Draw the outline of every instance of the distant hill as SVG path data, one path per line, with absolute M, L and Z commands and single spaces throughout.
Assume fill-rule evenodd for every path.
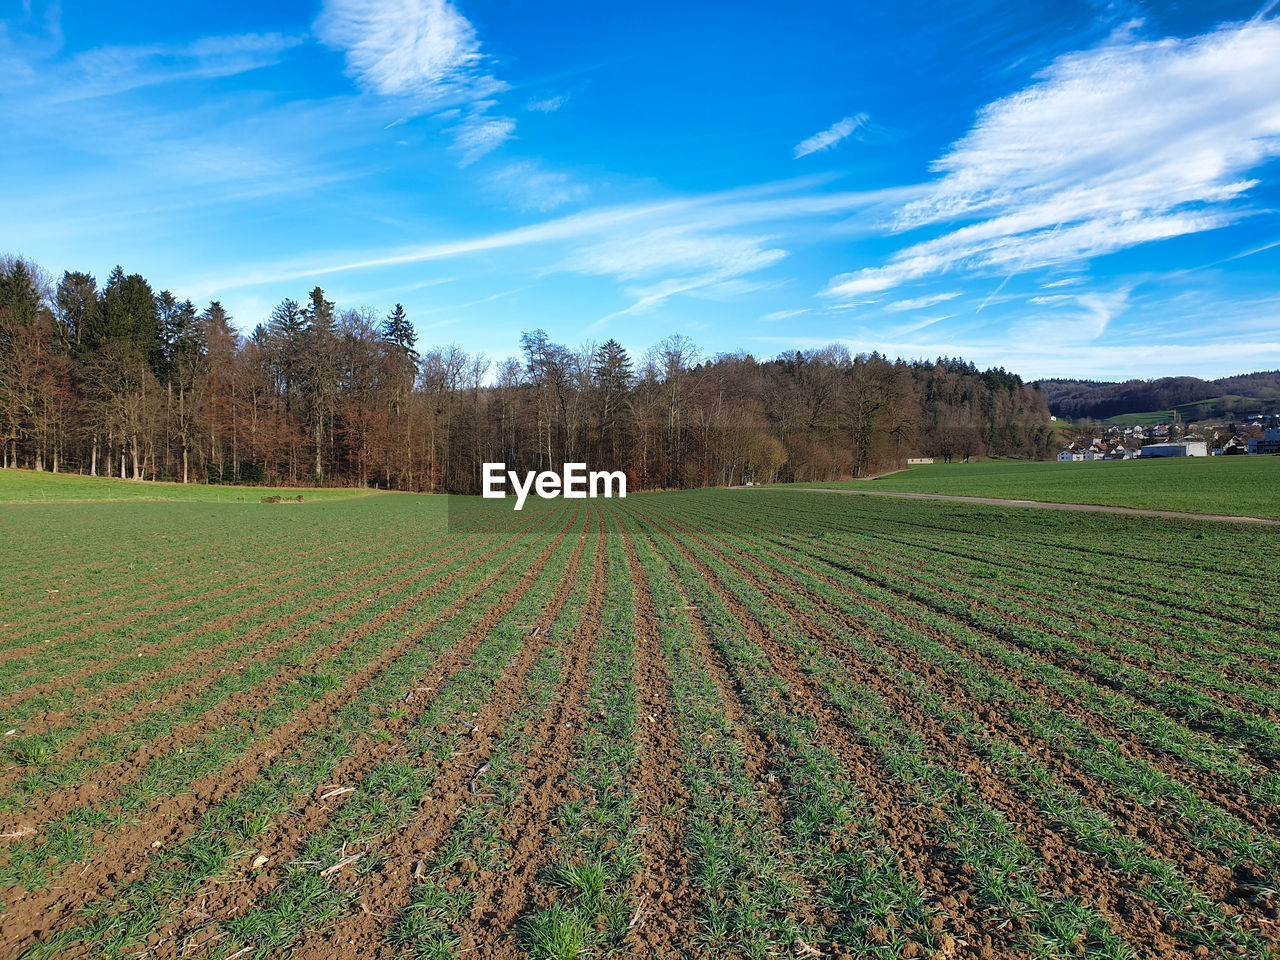
M 1162 414 L 1165 419 L 1175 407 L 1184 421 L 1217 418 L 1236 418 L 1259 412 L 1270 412 L 1280 406 L 1280 370 L 1258 372 L 1209 381 L 1193 377 L 1177 377 L 1119 382 L 1076 380 L 1042 380 L 1035 385 L 1045 398 L 1051 413 L 1060 418 L 1108 420 L 1144 420 L 1157 423 Z

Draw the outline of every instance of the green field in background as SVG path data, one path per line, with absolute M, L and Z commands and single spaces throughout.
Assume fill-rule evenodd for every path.
M 260 502 L 262 497 L 275 495 L 292 499 L 301 494 L 304 501 L 343 499 L 368 495 L 374 491 L 349 488 L 277 488 L 140 481 L 13 469 L 0 469 L 0 503 L 88 501 L 139 501 L 216 502 Z
M 1280 456 L 1234 456 L 1228 457 L 1139 459 L 1127 461 L 1063 462 L 990 461 L 916 466 L 877 479 L 793 485 L 831 488 L 879 490 L 1091 504 L 1226 515 L 1280 518 Z

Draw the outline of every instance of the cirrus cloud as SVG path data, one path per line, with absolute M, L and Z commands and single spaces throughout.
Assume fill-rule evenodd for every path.
M 364 86 L 384 95 L 413 97 L 430 103 L 453 99 L 477 99 L 507 87 L 484 70 L 485 62 L 474 27 L 449 0 L 327 0 L 314 26 L 318 37 L 325 45 L 344 51 L 348 73 Z
M 1137 245 L 1214 229 L 1233 223 L 1248 212 L 1239 201 L 1256 182 L 1249 174 L 1280 153 L 1280 26 L 1271 20 L 1227 25 L 1200 37 L 1139 40 L 1127 32 L 1094 49 L 1062 56 L 1047 67 L 1028 88 L 984 107 L 972 129 L 932 166 L 941 175 L 923 195 L 900 207 L 891 223 L 898 232 L 961 221 L 966 224 L 901 250 L 885 264 L 834 277 L 826 292 L 840 298 L 892 289 L 907 281 L 949 272 L 1021 271 L 1079 262 Z
M 830 149 L 849 137 L 860 127 L 866 124 L 869 118 L 866 113 L 859 113 L 853 116 L 843 118 L 828 128 L 804 140 L 794 147 L 794 158 L 799 159 L 814 153 Z

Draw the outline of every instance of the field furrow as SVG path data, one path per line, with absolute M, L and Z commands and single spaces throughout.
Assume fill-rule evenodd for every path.
M 175 847 L 198 830 L 199 817 L 216 804 L 225 812 L 225 801 L 234 799 L 281 755 L 299 743 L 314 738 L 317 725 L 340 719 L 339 706 L 351 702 L 354 694 L 377 683 L 391 672 L 406 651 L 412 651 L 432 629 L 468 607 L 468 602 L 489 590 L 504 574 L 536 548 L 537 538 L 507 547 L 508 556 L 499 566 L 477 572 L 470 583 L 462 584 L 442 612 L 433 619 L 411 628 L 394 647 L 374 660 L 361 662 L 343 684 L 308 691 L 311 703 L 252 742 L 252 749 L 218 770 L 185 784 L 181 791 L 150 807 L 141 819 L 117 827 L 115 834 L 79 874 L 78 886 L 87 892 L 81 903 L 110 891 L 125 882 L 141 883 L 146 890 L 148 877 L 133 878 L 143 872 L 157 851 Z M 521 572 L 516 588 L 525 587 L 543 568 L 567 535 L 567 529 L 555 537 Z M 55 901 L 65 911 L 77 902 L 68 903 L 66 897 L 29 895 L 22 902 L 41 915 Z M 355 744 L 348 745 L 360 762 L 367 762 L 368 754 L 354 753 Z M 210 864 L 197 860 L 197 866 L 206 867 Z M 181 863 L 182 851 L 174 851 Z M 153 848 L 158 836 L 161 847 Z
M 1168 929 L 1179 931 L 1189 950 L 1206 941 L 1221 949 L 1240 947 L 1257 951 L 1262 941 L 1214 909 L 1207 896 L 1187 881 L 1208 865 L 1199 856 L 1181 876 L 1171 864 L 1157 856 L 1158 845 L 1146 850 L 1075 792 L 1059 783 L 1014 738 L 1000 740 L 980 723 L 966 722 L 972 703 L 948 703 L 921 678 L 894 667 L 902 662 L 873 647 L 869 654 L 853 655 L 849 645 L 809 616 L 798 602 L 758 580 L 728 557 L 744 555 L 733 543 L 729 553 L 710 554 L 751 585 L 734 596 L 749 596 L 756 589 L 769 604 L 758 608 L 782 611 L 777 629 L 781 633 L 793 625 L 801 630 L 789 639 L 811 660 L 825 657 L 827 668 L 817 675 L 867 678 L 860 686 L 824 680 L 841 701 L 866 703 L 885 724 L 902 723 L 905 734 L 921 742 L 931 760 L 964 773 L 975 791 L 1001 812 L 1028 843 L 1073 877 L 1088 876 L 1097 884 L 1089 895 L 1090 902 L 1107 904 L 1127 919 L 1126 940 L 1144 942 Z M 1063 834 L 1047 833 L 1042 823 L 1045 806 L 1057 811 L 1055 827 Z M 1132 902 L 1124 883 L 1151 901 L 1145 905 Z M 1176 956 L 1179 948 L 1162 936 L 1163 951 Z M 1117 874 L 1121 887 L 1096 882 Z M 812 640 L 820 641 L 819 654 L 805 649 Z M 1231 873 L 1218 867 L 1218 882 Z M 1057 879 L 1054 889 L 1070 888 Z M 988 762 L 974 764 L 974 753 Z M 1009 783 L 1008 771 L 1020 778 Z
M 508 501 L 385 494 L 278 509 L 268 504 L 123 504 L 96 513 L 51 502 L 0 515 L 0 536 L 37 521 L 57 540 L 0 560 L 0 597 L 12 604 L 0 617 L 0 960 L 397 960 L 464 956 L 500 960 L 840 958 L 844 960 L 1158 960 L 1280 960 L 1280 650 L 1268 597 L 1280 572 L 1280 533 L 1191 521 L 786 492 L 707 490 L 590 500 Z

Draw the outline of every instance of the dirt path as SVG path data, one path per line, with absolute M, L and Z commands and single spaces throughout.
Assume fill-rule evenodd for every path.
M 1280 526 L 1280 519 L 1195 513 L 1116 506 L 1053 502 L 1019 499 L 1012 499 L 911 492 L 851 489 L 789 487 L 732 487 L 733 490 L 765 490 L 814 493 L 865 495 L 896 498 L 933 500 L 1001 506 L 1022 507 L 1069 511 L 1097 512 L 1114 514 L 1226 522 L 1251 523 Z

